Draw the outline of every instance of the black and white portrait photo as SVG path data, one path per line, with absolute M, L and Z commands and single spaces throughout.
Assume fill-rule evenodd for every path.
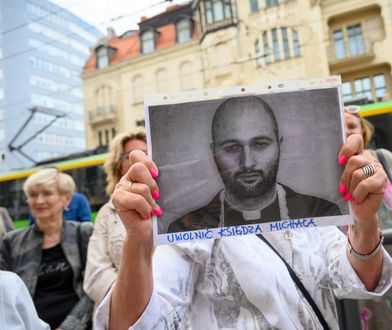
M 225 93 L 179 94 L 159 104 L 159 98 L 154 99 L 156 104 L 146 106 L 146 117 L 151 156 L 161 171 L 158 181 L 161 196 L 159 204 L 165 214 L 155 222 L 155 240 L 158 244 L 171 243 L 195 239 L 205 239 L 270 231 L 327 225 L 342 225 L 352 221 L 348 205 L 337 192 L 341 170 L 336 157 L 343 142 L 340 99 L 338 86 L 285 91 L 275 90 L 264 93 L 254 88 L 231 89 Z

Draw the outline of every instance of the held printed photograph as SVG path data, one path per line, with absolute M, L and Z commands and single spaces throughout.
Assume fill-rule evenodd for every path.
M 279 88 L 265 93 L 262 87 L 232 88 L 221 93 L 206 92 L 199 93 L 200 97 L 188 93 L 176 94 L 168 103 L 167 98 L 159 105 L 159 97 L 155 98 L 150 106 L 147 99 L 146 115 L 150 152 L 152 158 L 160 169 L 159 185 L 161 194 L 160 205 L 164 214 L 159 220 L 154 222 L 154 238 L 156 244 L 174 243 L 198 239 L 207 239 L 327 225 L 341 225 L 353 222 L 349 208 L 336 190 L 342 170 L 336 160 L 343 138 L 339 90 L 338 85 L 297 90 Z

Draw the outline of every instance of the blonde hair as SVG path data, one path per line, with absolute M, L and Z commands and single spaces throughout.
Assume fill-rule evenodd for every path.
M 118 134 L 110 143 L 109 148 L 109 156 L 103 166 L 106 174 L 106 182 L 107 180 L 106 191 L 107 195 L 109 196 L 113 193 L 115 185 L 118 183 L 121 177 L 121 171 L 122 161 L 121 157 L 123 153 L 124 146 L 128 141 L 136 139 L 146 142 L 146 136 L 144 128 L 139 128 L 133 132 L 126 132 Z
M 73 178 L 69 175 L 60 171 L 55 168 L 44 168 L 33 174 L 28 177 L 24 183 L 23 188 L 26 197 L 29 197 L 31 193 L 36 187 L 40 185 L 47 186 L 54 184 L 57 186 L 59 193 L 63 195 L 68 194 L 72 194 L 75 190 L 75 184 Z
M 360 116 L 360 120 L 362 131 L 362 135 L 364 143 L 364 148 L 367 148 L 373 136 L 375 130 L 373 125 L 366 119 Z

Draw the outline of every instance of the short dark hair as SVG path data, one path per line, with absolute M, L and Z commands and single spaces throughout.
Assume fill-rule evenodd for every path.
M 277 121 L 272 109 L 266 101 L 261 98 L 256 96 L 250 95 L 251 96 L 232 97 L 227 99 L 220 104 L 215 113 L 213 117 L 211 128 L 212 141 L 214 141 L 215 134 L 216 128 L 220 119 L 220 118 L 225 111 L 230 108 L 240 104 L 245 106 L 247 105 L 256 109 L 258 104 L 261 109 L 265 110 L 268 114 L 272 120 L 274 127 L 274 132 L 278 140 L 279 138 L 279 130 Z

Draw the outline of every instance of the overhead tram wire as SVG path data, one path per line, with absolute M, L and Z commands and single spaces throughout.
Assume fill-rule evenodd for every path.
M 50 11 L 45 15 L 36 17 L 36 18 L 32 20 L 22 24 L 15 26 L 4 31 L 1 31 L 0 35 L 3 36 L 18 29 L 22 28 L 29 25 L 31 23 L 39 21 L 45 19 L 50 16 L 57 14 L 64 11 L 70 11 L 69 8 L 71 8 L 76 4 L 80 4 L 87 0 L 78 0 L 73 3 L 68 7 L 63 7 L 56 4 L 56 5 L 60 7 L 55 10 L 51 11 Z
M 34 51 L 39 50 L 43 46 L 48 45 L 52 45 L 59 42 L 67 39 L 71 37 L 79 35 L 80 32 L 84 31 L 88 31 L 97 27 L 95 26 L 88 26 L 90 27 L 83 28 L 77 31 L 65 36 L 66 37 L 56 40 L 51 40 L 47 42 L 43 42 L 41 46 L 37 47 L 31 47 L 25 50 L 7 56 L 0 59 L 0 63 L 18 56 Z M 103 26 L 121 19 L 127 18 L 145 12 L 143 11 L 149 10 L 164 4 L 168 0 L 161 0 L 156 3 L 142 8 L 136 11 L 131 12 L 127 14 L 118 16 L 110 19 L 106 21 L 99 23 L 97 26 Z

